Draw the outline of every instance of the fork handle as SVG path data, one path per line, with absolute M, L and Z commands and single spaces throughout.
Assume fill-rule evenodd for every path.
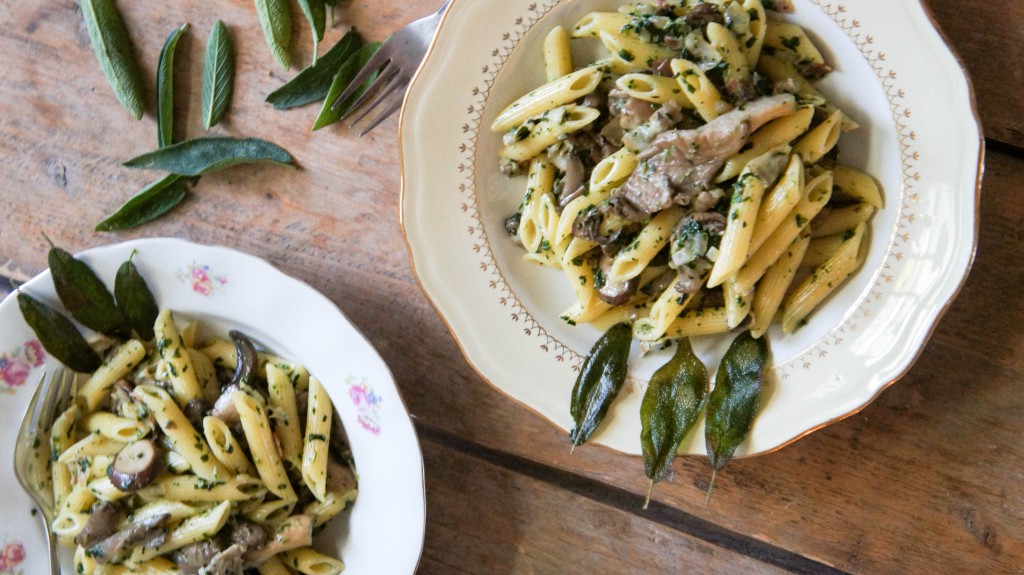
M 45 514 L 40 512 L 38 515 L 43 524 L 44 530 L 47 535 L 47 548 L 49 556 L 50 575 L 61 575 L 60 565 L 57 554 L 57 537 L 50 527 Z

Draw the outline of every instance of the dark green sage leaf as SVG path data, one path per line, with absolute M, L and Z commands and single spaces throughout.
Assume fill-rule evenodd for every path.
M 232 94 L 235 69 L 234 54 L 233 46 L 226 27 L 219 19 L 211 30 L 206 46 L 203 71 L 201 108 L 203 117 L 204 127 L 208 130 L 214 125 L 219 123 L 227 109 Z
M 114 292 L 117 305 L 129 323 L 142 340 L 149 341 L 155 339 L 154 326 L 160 310 L 155 298 L 138 269 L 132 261 L 135 251 L 133 250 L 128 260 L 121 265 L 116 275 Z
M 692 350 L 689 339 L 683 339 L 679 343 L 673 357 L 653 374 L 641 404 L 640 415 L 642 424 L 641 443 L 646 475 L 651 481 L 651 485 L 662 480 L 669 471 L 682 441 L 698 419 L 707 398 L 709 383 L 708 370 Z M 651 499 L 649 490 L 647 500 Z
M 292 23 L 291 8 L 288 0 L 254 0 L 258 17 L 264 33 L 265 40 L 276 61 L 287 70 L 290 66 L 290 56 L 289 47 L 292 35 Z
M 132 45 L 123 21 L 112 0 L 81 0 L 81 7 L 84 20 L 94 51 L 105 74 L 118 99 L 127 110 L 138 119 L 142 117 L 144 109 L 144 89 L 142 76 L 134 56 Z
M 722 360 L 715 381 L 715 386 L 708 399 L 705 438 L 709 461 L 715 474 L 725 465 L 749 433 L 759 408 L 768 356 L 768 345 L 765 338 L 754 338 L 747 330 L 734 339 Z M 714 479 L 714 474 L 708 492 L 709 499 Z
M 632 338 L 632 330 L 628 324 L 620 323 L 609 329 L 595 344 L 583 364 L 571 395 L 570 413 L 574 421 L 574 427 L 570 432 L 570 439 L 575 446 L 584 444 L 598 427 L 605 416 L 610 405 L 617 395 L 626 379 L 628 359 Z
M 171 174 L 150 184 L 137 193 L 113 213 L 108 216 L 96 226 L 95 230 L 107 232 L 128 230 L 153 220 L 169 211 L 180 203 L 187 196 L 187 188 L 182 177 L 175 174 Z
M 256 138 L 239 139 L 227 137 L 207 137 L 192 139 L 136 157 L 124 163 L 127 167 L 163 170 L 180 176 L 196 176 L 244 163 L 267 162 L 292 165 L 294 160 L 288 152 L 276 144 Z
M 306 68 L 288 82 L 267 96 L 266 101 L 279 110 L 294 108 L 324 99 L 328 95 L 334 78 L 342 64 L 358 51 L 363 44 L 362 39 L 353 29 L 344 36 L 313 65 Z
M 317 62 L 319 42 L 323 39 L 326 26 L 326 4 L 325 0 L 297 0 L 300 8 L 310 24 L 312 30 L 313 42 L 313 48 L 312 65 L 316 65 Z
M 130 327 L 116 305 L 113 297 L 104 284 L 87 264 L 75 258 L 68 252 L 50 243 L 48 262 L 56 292 L 65 308 L 74 318 L 87 327 L 109 336 L 123 338 L 130 336 Z
M 345 101 L 338 108 L 333 108 L 334 103 L 362 68 L 369 60 L 380 46 L 381 42 L 374 42 L 364 46 L 344 62 L 334 77 L 328 93 L 312 129 L 314 131 L 318 130 L 332 124 L 340 119 L 366 90 L 371 83 L 377 78 L 375 73 Z
M 156 81 L 157 124 L 158 140 L 159 148 L 173 144 L 173 119 L 174 115 L 173 94 L 173 68 L 174 54 L 178 41 L 188 26 L 187 22 L 169 34 L 161 52 L 158 63 Z
M 99 368 L 102 362 L 100 357 L 69 319 L 51 307 L 19 290 L 17 298 L 23 318 L 36 335 L 46 351 L 59 361 L 76 372 L 90 373 Z

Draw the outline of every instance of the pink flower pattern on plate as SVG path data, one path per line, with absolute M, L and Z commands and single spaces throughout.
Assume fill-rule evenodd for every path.
M 26 557 L 26 553 L 23 544 L 17 541 L 6 543 L 0 551 L 0 575 L 23 575 L 24 569 L 15 569 L 23 563 Z
M 381 431 L 380 412 L 380 406 L 384 400 L 376 394 L 365 379 L 357 379 L 353 376 L 349 376 L 346 380 L 349 390 L 349 396 L 358 412 L 358 420 L 361 426 L 378 437 Z
M 182 270 L 176 275 L 179 279 L 189 285 L 194 292 L 200 295 L 208 297 L 214 295 L 217 290 L 228 283 L 226 276 L 219 276 L 212 273 L 209 265 L 192 262 L 187 269 Z
M 14 394 L 25 384 L 32 369 L 38 367 L 44 363 L 46 355 L 39 341 L 32 340 L 15 349 L 9 353 L 0 354 L 0 393 Z

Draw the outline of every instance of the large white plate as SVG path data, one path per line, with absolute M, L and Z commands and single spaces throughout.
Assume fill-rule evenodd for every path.
M 908 370 L 966 276 L 974 255 L 982 140 L 968 80 L 917 0 L 860 0 L 846 4 L 823 0 L 795 0 L 797 11 L 789 18 L 805 26 L 837 70 L 818 86 L 863 127 L 841 141 L 842 160 L 875 175 L 883 185 L 886 208 L 873 218 L 869 256 L 864 267 L 792 337 L 770 332 L 773 362 L 762 411 L 739 456 L 772 450 L 861 409 Z M 580 361 L 600 334 L 590 326 L 569 327 L 557 318 L 573 299 L 561 272 L 522 262 L 520 249 L 508 239 L 502 224 L 521 202 L 523 180 L 503 177 L 496 168 L 499 137 L 488 130 L 494 115 L 518 96 L 543 83 L 541 39 L 556 23 L 569 27 L 586 12 L 617 7 L 618 0 L 510 0 L 499 2 L 455 0 L 408 94 L 400 123 L 403 184 L 402 208 L 404 232 L 419 281 L 473 366 L 493 385 L 565 430 L 572 426 L 568 402 Z M 595 441 L 626 453 L 640 453 L 639 405 L 647 378 L 666 358 L 665 353 L 631 358 L 631 384 L 613 406 Z M 698 353 L 713 370 L 729 337 L 698 341 Z M 705 453 L 702 433 L 694 433 L 683 445 L 684 453 Z
M 336 406 L 351 443 L 359 477 L 359 498 L 350 510 L 333 521 L 315 540 L 316 547 L 344 560 L 347 574 L 414 574 L 422 549 L 425 526 L 425 505 L 422 458 L 415 432 L 390 372 L 373 348 L 329 300 L 306 284 L 285 275 L 261 259 L 226 248 L 203 246 L 176 239 L 147 239 L 93 249 L 78 254 L 111 286 L 117 269 L 136 249 L 134 260 L 163 308 L 173 309 L 179 321 L 187 318 L 200 319 L 215 332 L 236 328 L 252 336 L 259 346 L 302 363 L 323 383 Z M 46 569 L 46 552 L 41 526 L 33 515 L 31 502 L 16 482 L 11 464 L 16 433 L 34 386 L 45 368 L 52 373 L 58 363 L 42 351 L 31 329 L 24 323 L 13 293 L 0 304 L 0 370 L 0 457 L 0 490 L 5 498 L 0 521 L 0 572 L 20 574 L 41 573 Z M 57 306 L 50 274 L 47 270 L 20 288 Z M 63 572 L 72 573 L 70 555 L 65 552 Z

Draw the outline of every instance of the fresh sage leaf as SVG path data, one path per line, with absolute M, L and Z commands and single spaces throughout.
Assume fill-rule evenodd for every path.
M 206 45 L 203 71 L 201 108 L 203 117 L 204 126 L 206 130 L 219 123 L 227 109 L 233 89 L 235 66 L 233 46 L 226 27 L 222 21 L 218 20 L 212 28 Z
M 95 53 L 104 72 L 118 99 L 127 110 L 138 119 L 142 117 L 144 109 L 144 89 L 142 76 L 135 58 L 127 30 L 113 0 L 81 0 L 81 8 L 86 27 Z
M 628 359 L 632 338 L 632 330 L 627 323 L 619 323 L 609 329 L 595 344 L 583 363 L 571 396 L 570 413 L 574 421 L 574 426 L 570 433 L 570 439 L 573 443 L 574 447 L 585 443 L 599 426 L 612 402 L 617 395 L 626 379 Z
M 339 69 L 364 43 L 358 33 L 353 30 L 346 34 L 314 64 L 304 69 L 291 80 L 267 96 L 266 101 L 279 110 L 294 108 L 324 99 L 329 93 L 333 80 Z
M 114 293 L 117 305 L 128 322 L 143 341 L 150 341 L 155 338 L 154 327 L 160 310 L 155 298 L 147 283 L 132 260 L 135 253 L 134 249 L 128 259 L 121 265 L 116 275 Z
M 640 414 L 642 426 L 641 443 L 646 475 L 651 481 L 644 507 L 646 510 L 654 483 L 662 480 L 669 471 L 682 441 L 697 421 L 706 401 L 709 387 L 709 376 L 707 368 L 693 352 L 689 339 L 683 339 L 678 344 L 673 357 L 653 374 L 641 403 Z
M 48 262 L 55 290 L 63 305 L 73 317 L 88 328 L 113 337 L 124 338 L 130 336 L 130 327 L 115 303 L 113 296 L 91 268 L 85 263 L 75 258 L 68 252 L 56 246 L 47 239 L 51 246 L 48 255 Z
M 90 373 L 99 368 L 102 362 L 100 357 L 69 319 L 56 310 L 19 289 L 17 297 L 19 308 L 24 319 L 39 339 L 45 350 L 75 372 Z
M 266 162 L 291 165 L 294 159 L 288 152 L 276 144 L 256 138 L 239 139 L 227 137 L 206 137 L 192 139 L 141 155 L 124 163 L 126 167 L 153 169 L 161 170 L 183 176 L 197 176 L 210 172 L 245 163 Z
M 166 213 L 178 205 L 187 196 L 187 188 L 184 180 L 180 175 L 171 174 L 150 184 L 137 193 L 113 213 L 108 216 L 95 227 L 96 231 L 110 232 L 128 230 L 153 220 Z
M 335 108 L 334 103 L 380 46 L 380 42 L 368 43 L 345 61 L 335 75 L 322 107 L 314 123 L 312 130 L 316 131 L 339 121 L 376 78 L 376 72 L 344 102 Z
M 317 61 L 319 42 L 323 40 L 326 27 L 326 4 L 325 0 L 297 0 L 301 10 L 309 22 L 311 27 L 313 39 L 313 46 L 312 65 L 316 65 Z
M 257 13 L 267 45 L 275 59 L 283 68 L 288 69 L 290 65 L 290 56 L 289 47 L 292 35 L 292 20 L 290 3 L 286 0 L 254 0 Z
M 716 475 L 732 457 L 736 449 L 745 439 L 749 433 L 759 408 L 768 356 L 768 345 L 765 338 L 754 338 L 747 330 L 735 338 L 721 361 L 715 381 L 715 386 L 708 399 L 705 432 L 706 447 L 713 474 L 708 490 L 709 501 Z
M 157 120 L 158 143 L 160 147 L 171 145 L 173 141 L 173 119 L 174 115 L 173 92 L 173 70 L 174 54 L 178 41 L 188 26 L 186 22 L 169 35 L 162 49 L 157 66 L 156 86 Z

